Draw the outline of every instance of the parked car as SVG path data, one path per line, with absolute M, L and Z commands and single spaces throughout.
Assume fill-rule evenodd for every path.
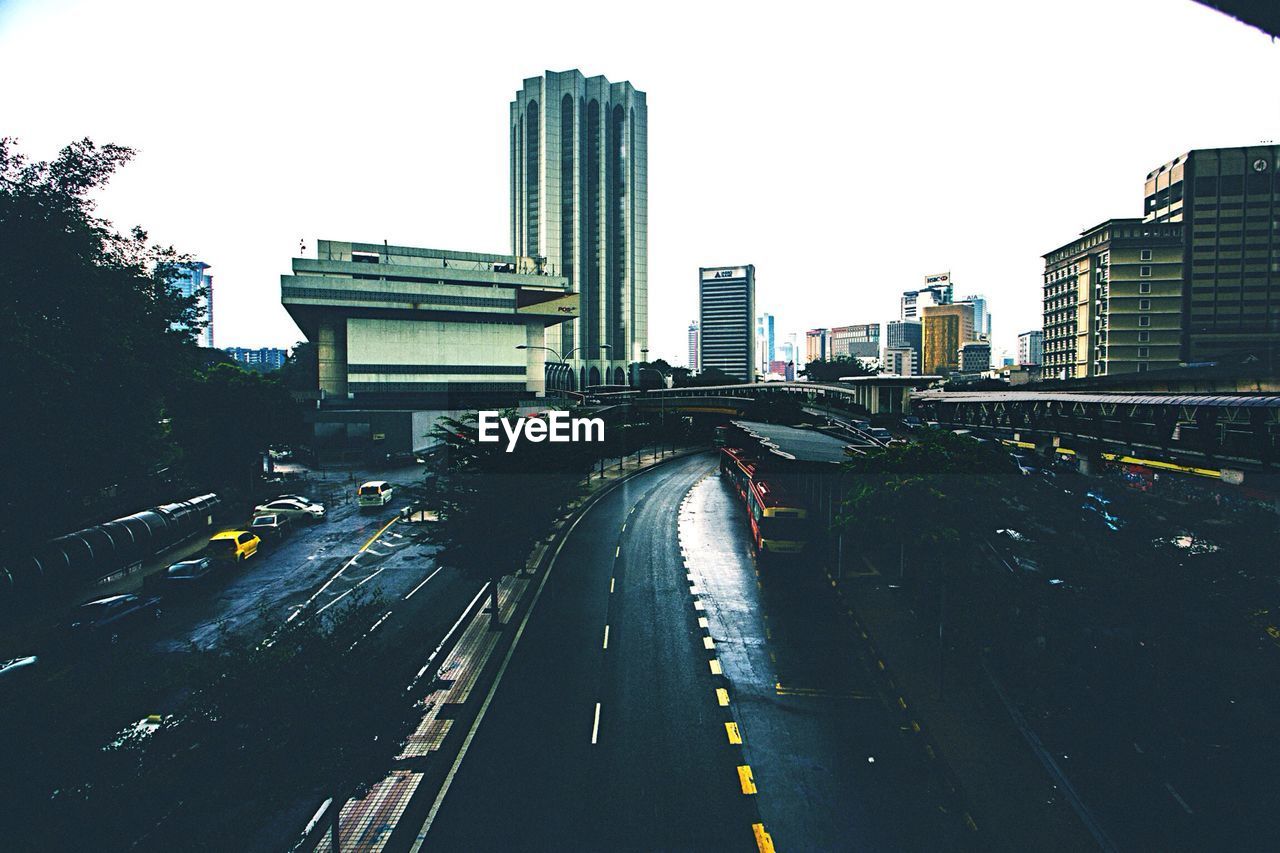
M 359 487 L 357 494 L 357 501 L 360 507 L 376 507 L 384 505 L 392 499 L 393 491 L 391 484 L 385 481 L 371 481 L 363 484 Z
M 69 627 L 74 636 L 109 635 L 114 643 L 121 631 L 149 618 L 154 619 L 160 616 L 160 596 L 143 597 L 135 594 L 120 594 L 92 601 L 81 605 L 74 612 Z
M 305 504 L 315 504 L 320 505 L 318 501 L 314 501 L 310 498 L 305 496 L 294 494 L 282 494 L 276 496 L 271 499 L 272 502 L 282 500 L 293 501 Z
M 1117 531 L 1123 527 L 1125 522 L 1110 511 L 1111 501 L 1099 493 L 1090 491 L 1085 494 L 1085 501 L 1080 508 L 1090 514 L 1086 517 L 1099 519 L 1105 527 L 1112 531 Z
M 893 437 L 889 430 L 881 427 L 870 427 L 862 430 L 879 441 L 886 442 L 890 441 Z
M 913 430 L 920 428 L 925 424 L 917 417 L 913 416 L 906 416 L 902 418 L 901 422 L 904 428 Z
M 264 541 L 279 542 L 289 533 L 291 522 L 289 516 L 281 513 L 259 514 L 252 519 L 249 530 Z
M 309 503 L 293 498 L 278 498 L 254 508 L 255 515 L 278 514 L 284 515 L 294 519 L 300 519 L 304 518 L 315 521 L 322 521 L 326 516 L 326 509 L 322 504 Z
M 172 564 L 165 571 L 162 577 L 162 581 L 166 588 L 173 590 L 184 589 L 208 579 L 215 567 L 213 558 L 209 556 L 201 556 Z
M 259 537 L 248 531 L 242 530 L 230 530 L 215 534 L 209 541 L 206 551 L 206 555 L 216 560 L 232 562 L 241 562 L 248 559 L 257 553 L 260 542 Z
M 1020 472 L 1024 476 L 1032 476 L 1037 474 L 1041 470 L 1037 464 L 1028 456 L 1015 453 L 1010 456 L 1015 462 Z
M 0 685 L 9 685 L 15 682 L 21 682 L 33 677 L 39 661 L 38 656 L 30 655 L 0 662 Z

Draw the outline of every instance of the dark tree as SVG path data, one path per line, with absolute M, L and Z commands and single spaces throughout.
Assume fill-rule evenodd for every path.
M 846 356 L 837 356 L 830 360 L 817 359 L 808 362 L 800 374 L 815 382 L 832 382 L 844 377 L 853 377 L 874 375 L 876 371 L 866 368 L 856 359 Z
M 580 484 L 593 459 L 589 444 L 521 441 L 508 453 L 505 437 L 498 443 L 479 442 L 476 414 L 459 419 L 441 418 L 432 433 L 446 446 L 443 464 L 429 476 L 426 490 L 429 501 L 438 512 L 439 521 L 428 527 L 428 536 L 441 547 L 436 558 L 439 565 L 456 568 L 491 583 L 492 624 L 499 627 L 498 581 L 506 575 L 522 571 L 535 543 L 550 532 L 555 519 L 579 492 Z M 508 410 L 503 417 L 515 418 L 517 414 Z
M 130 149 L 83 140 L 67 146 L 50 162 L 28 160 L 8 138 L 0 140 L 0 303 L 0 339 L 5 342 L 9 378 L 0 391 L 0 411 L 5 412 L 6 434 L 0 445 L 0 534 L 9 547 L 19 547 L 62 531 L 84 519 L 99 494 L 138 480 L 165 463 L 168 455 L 162 422 L 163 397 L 195 364 L 197 348 L 189 332 L 204 325 L 195 298 L 184 298 L 168 284 L 182 258 L 173 249 L 154 246 L 139 227 L 123 235 L 95 213 L 91 197 L 133 153 Z
M 221 363 L 186 377 L 170 396 L 169 412 L 173 439 L 181 452 L 180 465 L 190 479 L 204 487 L 238 491 L 251 489 L 259 460 L 272 444 L 293 444 L 301 435 L 301 413 L 283 384 L 276 379 L 232 364 Z
M 293 347 L 288 359 L 277 375 L 282 384 L 291 392 L 316 392 L 319 386 L 318 354 L 315 344 L 308 341 L 300 341 Z

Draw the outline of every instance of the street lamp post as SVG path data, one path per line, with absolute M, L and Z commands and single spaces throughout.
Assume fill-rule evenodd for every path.
M 555 363 L 563 365 L 568 368 L 568 360 L 576 352 L 584 348 L 586 345 L 581 345 L 570 350 L 563 356 L 555 349 L 551 347 L 543 345 L 532 345 L 523 344 L 515 346 L 516 350 L 537 349 L 544 350 L 553 354 L 556 358 Z M 612 347 L 608 344 L 599 344 L 600 349 L 607 350 Z M 552 389 L 555 390 L 568 390 L 566 389 Z
M 665 395 L 660 392 L 660 414 L 659 439 L 656 444 L 660 451 L 662 447 L 661 434 L 665 426 Z M 660 384 L 665 389 L 666 376 L 655 368 L 646 366 L 640 368 L 637 374 L 638 379 L 646 370 L 651 371 L 658 375 L 660 380 Z M 647 356 L 648 349 L 642 349 L 642 353 Z M 666 456 L 663 452 L 661 455 Z

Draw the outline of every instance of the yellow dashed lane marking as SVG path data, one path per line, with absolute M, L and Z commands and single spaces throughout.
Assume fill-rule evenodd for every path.
M 716 688 L 716 693 L 718 704 L 722 707 L 728 706 L 730 701 L 727 689 L 723 688 Z
M 752 771 L 749 765 L 739 765 L 737 769 L 741 790 L 744 795 L 752 795 L 757 793 L 757 789 L 753 779 Z
M 699 627 L 706 630 L 709 626 L 708 619 L 705 617 L 698 617 L 698 623 Z
M 615 552 L 615 559 L 619 558 L 620 552 L 620 545 L 616 547 Z
M 722 668 L 718 659 L 712 659 L 709 663 L 711 673 L 714 675 L 722 675 Z
M 609 633 L 610 629 L 608 625 L 605 625 L 604 630 L 603 645 L 603 649 L 607 650 L 608 646 L 609 638 Z
M 726 722 L 725 726 L 728 739 L 731 744 L 742 744 L 743 742 L 738 726 L 737 722 Z
M 770 835 L 766 832 L 762 823 L 756 823 L 752 825 L 753 833 L 758 847 L 759 853 L 774 853 L 774 846 Z
M 705 609 L 703 603 L 699 600 L 694 600 L 694 606 L 695 610 L 702 611 Z
M 615 578 L 611 577 L 610 582 L 610 594 L 614 593 L 615 585 Z
M 703 638 L 704 648 L 708 650 L 712 650 L 715 648 L 715 644 L 712 638 L 708 636 Z

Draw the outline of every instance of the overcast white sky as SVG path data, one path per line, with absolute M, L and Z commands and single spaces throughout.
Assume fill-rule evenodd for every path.
M 1013 349 L 1017 332 L 1040 326 L 1040 255 L 1107 217 L 1140 215 L 1144 174 L 1186 149 L 1280 141 L 1280 47 L 1258 31 L 1187 0 L 1068 2 L 828 4 L 685 3 L 663 12 L 657 4 L 588 2 L 496 3 L 209 3 L 0 0 L 0 134 L 17 136 L 28 155 L 48 157 L 69 140 L 86 136 L 136 147 L 140 153 L 101 197 L 100 210 L 122 228 L 135 224 L 213 265 L 218 345 L 290 345 L 301 336 L 279 303 L 279 281 L 302 239 L 348 239 L 508 253 L 508 105 L 523 77 L 572 68 L 630 82 L 648 94 L 650 139 L 650 355 L 684 363 L 686 323 L 697 315 L 697 266 L 756 263 L 758 308 L 777 314 L 780 332 L 897 318 L 897 296 L 931 272 L 952 270 L 958 295 L 985 292 L 994 315 L 995 349 Z

